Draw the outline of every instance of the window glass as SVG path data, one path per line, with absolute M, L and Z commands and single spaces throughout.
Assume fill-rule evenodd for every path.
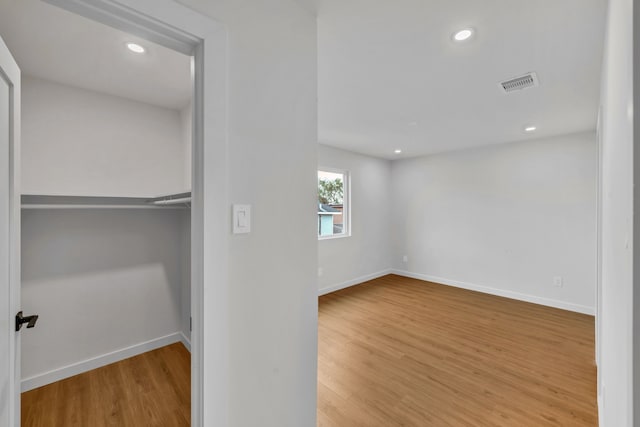
M 319 238 L 324 238 L 342 236 L 348 235 L 348 227 L 349 223 L 348 218 L 348 173 L 323 170 L 318 170 L 318 234 Z

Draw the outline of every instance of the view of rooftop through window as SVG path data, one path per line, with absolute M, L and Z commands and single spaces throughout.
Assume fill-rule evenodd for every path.
M 341 235 L 347 234 L 345 217 L 346 213 L 345 190 L 346 174 L 341 172 L 334 172 L 319 170 L 318 173 L 318 236 L 323 237 Z

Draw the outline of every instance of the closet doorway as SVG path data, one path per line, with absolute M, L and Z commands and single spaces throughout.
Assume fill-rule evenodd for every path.
M 122 396 L 112 398 L 104 416 L 127 416 L 136 412 L 172 425 L 202 425 L 202 297 L 204 245 L 203 213 L 204 140 L 225 134 L 224 129 L 204 129 L 204 105 L 212 106 L 211 112 L 223 113 L 220 102 L 210 104 L 211 95 L 224 87 L 219 84 L 204 92 L 204 40 L 216 26 L 173 2 L 158 2 L 146 13 L 181 19 L 181 24 L 198 21 L 194 31 L 206 37 L 191 37 L 173 27 L 159 30 L 157 21 L 109 1 L 62 2 L 71 12 L 37 0 L 12 1 L 0 15 L 0 33 L 22 69 L 23 120 L 22 125 L 22 305 L 26 318 L 34 312 L 41 316 L 22 326 L 35 328 L 22 335 L 22 387 L 25 391 L 41 388 L 102 367 L 159 348 L 191 347 L 192 410 L 171 410 L 171 414 L 162 413 L 165 405 L 153 397 L 134 408 L 121 409 L 130 396 L 148 392 L 151 384 L 162 380 L 145 378 L 140 364 L 132 366 L 133 378 L 125 378 L 136 390 L 121 390 Z M 75 397 L 66 422 L 51 413 L 51 420 L 68 425 L 78 420 L 88 393 Z M 36 399 L 22 410 L 23 421 L 46 405 Z M 147 58 L 161 61 L 155 72 L 137 70 L 149 65 Z M 160 371 L 171 372 L 176 356 L 160 363 Z M 124 62 L 108 53 L 110 47 L 123 50 Z M 190 400 L 184 388 L 175 396 L 183 402 Z M 12 425 L 20 425 L 17 399 Z M 213 44 L 210 53 L 221 53 L 220 44 Z M 107 384 L 115 378 L 113 374 L 96 374 L 107 378 Z M 220 211 L 211 213 L 211 217 L 226 218 Z M 27 26 L 29 34 L 20 34 L 20 27 Z M 226 192 L 220 192 L 220 200 L 226 200 Z M 224 278 L 224 268 L 216 272 Z

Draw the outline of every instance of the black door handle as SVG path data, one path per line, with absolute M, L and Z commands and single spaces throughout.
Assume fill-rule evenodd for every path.
M 27 323 L 27 328 L 31 328 L 35 327 L 37 321 L 39 316 L 38 315 L 24 316 L 22 311 L 21 311 L 16 314 L 16 323 L 15 330 L 19 332 L 23 324 Z

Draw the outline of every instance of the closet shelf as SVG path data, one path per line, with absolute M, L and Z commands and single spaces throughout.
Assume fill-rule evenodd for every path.
M 22 209 L 186 209 L 190 208 L 191 200 L 191 192 L 185 192 L 150 198 L 134 197 L 117 197 L 83 196 L 45 195 L 21 195 L 21 205 Z

